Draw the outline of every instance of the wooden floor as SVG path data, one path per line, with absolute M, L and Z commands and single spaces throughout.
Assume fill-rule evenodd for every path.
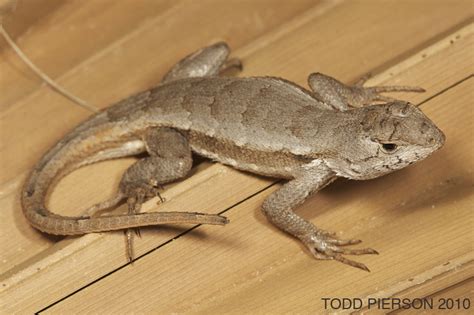
M 189 179 L 165 188 L 166 202 L 157 208 L 155 199 L 147 203 L 144 210 L 222 212 L 232 221 L 228 226 L 175 226 L 143 229 L 135 247 L 138 259 L 133 265 L 126 264 L 123 232 L 107 233 L 61 239 L 44 235 L 30 227 L 20 211 L 19 192 L 28 171 L 50 146 L 91 114 L 50 89 L 24 65 L 4 41 L 0 39 L 0 231 L 0 314 L 41 312 L 49 314 L 86 313 L 108 314 L 127 313 L 192 313 L 211 314 L 234 313 L 288 313 L 311 314 L 330 312 L 346 313 L 351 311 L 326 308 L 323 298 L 361 298 L 363 312 L 389 312 L 368 307 L 368 298 L 432 298 L 436 308 L 441 298 L 470 299 L 472 312 L 474 306 L 473 199 L 473 173 L 474 33 L 472 0 L 433 1 L 425 0 L 380 1 L 190 0 L 101 0 L 79 1 L 43 0 L 21 1 L 3 25 L 33 62 L 68 90 L 100 109 L 159 82 L 164 73 L 184 55 L 218 40 L 226 40 L 245 65 L 241 76 L 265 75 L 280 76 L 305 86 L 308 73 L 319 71 L 349 83 L 370 72 L 374 75 L 369 84 L 422 85 L 427 93 L 397 95 L 418 105 L 445 133 L 448 139 L 443 149 L 421 163 L 379 179 L 362 182 L 340 180 L 308 200 L 297 212 L 326 230 L 338 231 L 341 238 L 363 238 L 364 244 L 377 249 L 381 255 L 357 257 L 371 268 L 371 274 L 335 262 L 314 260 L 298 242 L 270 225 L 259 210 L 264 198 L 280 186 L 274 180 L 246 174 L 212 162 L 200 162 Z M 52 194 L 49 207 L 60 214 L 78 214 L 91 204 L 114 194 L 122 172 L 134 159 L 126 159 L 91 165 L 64 178 Z

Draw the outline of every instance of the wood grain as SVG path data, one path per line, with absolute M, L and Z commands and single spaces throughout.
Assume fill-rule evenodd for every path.
M 142 229 L 142 238 L 136 240 L 136 252 L 142 257 L 132 266 L 125 266 L 123 233 L 94 234 L 61 240 L 46 237 L 28 226 L 21 214 L 18 193 L 26 172 L 47 148 L 89 114 L 43 87 L 5 47 L 1 52 L 0 73 L 9 75 L 0 77 L 0 85 L 9 91 L 0 95 L 1 157 L 0 189 L 1 262 L 0 313 L 35 312 L 46 308 L 51 313 L 181 312 L 208 313 L 312 313 L 324 311 L 321 297 L 382 297 L 468 296 L 466 279 L 473 276 L 472 168 L 473 152 L 467 149 L 473 141 L 472 112 L 474 62 L 472 56 L 474 32 L 469 1 L 438 2 L 431 6 L 425 1 L 396 2 L 391 0 L 375 7 L 366 1 L 292 1 L 260 1 L 203 1 L 197 6 L 185 1 L 143 1 L 136 7 L 128 1 L 109 2 L 103 1 L 70 1 L 24 19 L 31 29 L 17 21 L 18 43 L 63 85 L 101 107 L 157 82 L 165 71 L 184 54 L 218 39 L 226 39 L 235 50 L 233 54 L 244 59 L 245 70 L 241 75 L 278 75 L 305 85 L 306 76 L 315 70 L 327 73 L 348 82 L 370 71 L 376 74 L 368 84 L 421 85 L 428 93 L 402 96 L 420 106 L 447 135 L 447 146 L 424 162 L 380 179 L 363 182 L 338 181 L 305 203 L 298 212 L 325 229 L 344 232 L 340 236 L 362 238 L 365 244 L 378 249 L 382 255 L 360 258 L 373 269 L 370 275 L 333 262 L 314 261 L 298 243 L 269 225 L 259 210 L 263 199 L 278 187 L 271 180 L 243 173 L 217 164 L 201 163 L 187 180 L 165 188 L 164 196 L 168 200 L 157 208 L 155 200 L 148 202 L 144 210 L 224 212 L 232 221 L 227 227 L 175 227 Z M 51 196 L 50 207 L 59 213 L 76 214 L 91 204 L 112 194 L 123 171 L 134 159 L 125 159 L 97 164 L 80 170 L 65 178 Z M 88 22 L 104 30 L 99 34 L 86 31 Z

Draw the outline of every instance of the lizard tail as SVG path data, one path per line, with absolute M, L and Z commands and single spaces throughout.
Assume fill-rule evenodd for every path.
M 23 212 L 30 224 L 39 230 L 49 234 L 62 235 L 73 235 L 124 229 L 152 225 L 180 223 L 225 225 L 228 221 L 224 216 L 187 212 L 165 212 L 112 215 L 106 215 L 97 217 L 83 216 L 72 217 L 59 215 L 49 211 L 46 206 L 48 192 L 58 180 L 76 169 L 85 165 L 109 159 L 139 154 L 145 151 L 144 145 L 140 145 L 139 136 L 127 134 L 114 124 L 110 123 L 105 112 L 98 114 L 78 127 L 54 146 L 37 164 L 25 182 L 21 197 Z M 123 197 L 119 194 L 116 198 L 103 203 L 98 205 L 104 205 L 108 202 L 110 206 L 120 202 Z M 100 209 L 93 206 L 90 210 L 95 211 Z M 131 145 L 137 149 L 130 150 Z

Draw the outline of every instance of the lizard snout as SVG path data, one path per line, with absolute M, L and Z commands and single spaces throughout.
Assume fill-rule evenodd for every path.
M 445 135 L 437 126 L 432 123 L 431 123 L 427 133 L 425 133 L 426 139 L 427 144 L 433 147 L 433 151 L 437 150 L 443 146 L 446 140 L 446 136 Z

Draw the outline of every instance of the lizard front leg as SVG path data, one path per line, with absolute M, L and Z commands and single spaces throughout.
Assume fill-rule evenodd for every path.
M 302 170 L 299 175 L 285 184 L 278 190 L 269 196 L 263 203 L 262 209 L 269 221 L 284 231 L 301 240 L 309 249 L 315 258 L 320 259 L 331 259 L 336 260 L 354 267 L 369 271 L 365 265 L 343 257 L 343 255 L 352 255 L 377 254 L 377 252 L 371 248 L 357 249 L 351 249 L 343 248 L 343 246 L 356 244 L 362 242 L 359 240 L 343 240 L 335 238 L 333 234 L 320 229 L 313 224 L 294 213 L 293 209 L 303 203 L 310 194 L 322 188 L 331 182 L 336 178 L 334 173 L 326 166 L 322 163 L 311 163 L 315 164 Z
M 230 68 L 236 68 L 240 70 L 242 69 L 242 63 L 238 58 L 228 59 L 230 52 L 229 46 L 224 42 L 220 42 L 201 49 L 185 57 L 169 70 L 162 80 L 162 84 L 180 79 L 194 77 L 204 77 L 215 76 L 224 71 Z
M 396 99 L 382 95 L 379 93 L 390 92 L 424 92 L 425 90 L 419 87 L 399 86 L 386 86 L 362 87 L 368 78 L 367 76 L 358 81 L 355 85 L 349 86 L 329 76 L 319 73 L 312 73 L 308 78 L 308 83 L 314 93 L 316 98 L 329 105 L 337 110 L 344 111 L 348 110 L 354 107 L 360 107 L 366 105 L 370 105 L 376 102 L 390 102 L 397 101 Z

